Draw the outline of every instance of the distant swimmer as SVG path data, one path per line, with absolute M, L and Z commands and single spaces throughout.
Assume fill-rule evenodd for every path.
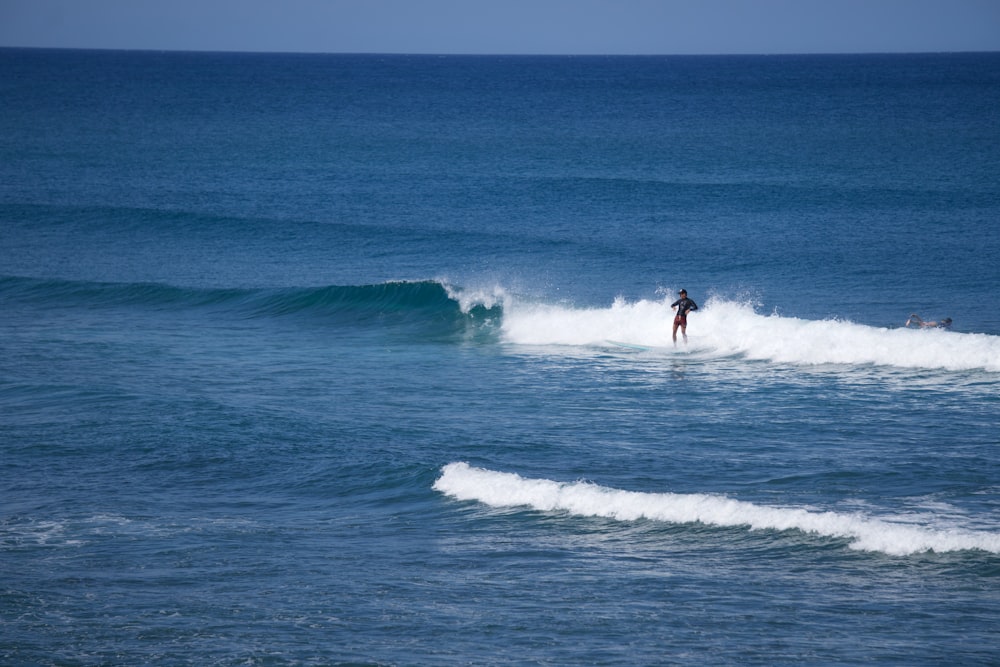
M 688 312 L 698 310 L 697 304 L 692 300 L 687 297 L 687 293 L 685 289 L 681 289 L 679 292 L 680 299 L 671 304 L 671 308 L 677 311 L 674 321 L 673 326 L 672 336 L 674 344 L 676 344 L 677 338 L 677 331 L 680 327 L 685 344 L 687 342 L 686 329 Z
M 952 318 L 944 318 L 938 322 L 934 321 L 925 321 L 916 314 L 911 314 L 905 325 L 906 327 L 933 328 L 937 328 L 950 329 L 952 322 Z

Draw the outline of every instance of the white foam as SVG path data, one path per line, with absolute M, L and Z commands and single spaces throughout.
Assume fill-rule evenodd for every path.
M 671 344 L 671 325 L 674 313 L 662 303 L 644 300 L 630 304 L 620 297 L 608 308 L 576 309 L 564 306 L 540 304 L 526 304 L 514 301 L 505 306 L 503 327 L 504 337 L 510 342 L 534 345 L 590 345 L 601 344 L 608 340 L 617 340 L 651 346 L 665 346 Z
M 751 305 L 711 298 L 700 310 L 689 314 L 689 351 L 720 357 L 739 355 L 749 359 L 810 366 L 832 364 L 892 366 L 911 369 L 978 370 L 1000 373 L 1000 336 L 961 333 L 939 330 L 888 329 L 838 320 L 813 320 L 758 314 Z M 578 308 L 556 305 L 527 304 L 511 299 L 505 305 L 502 331 L 506 342 L 529 345 L 593 346 L 613 340 L 653 347 L 672 347 L 671 333 L 673 313 L 666 301 L 641 300 L 631 303 L 619 298 L 608 308 Z
M 878 552 L 899 556 L 931 551 L 940 552 L 975 550 L 1000 553 L 1000 533 L 968 530 L 952 523 L 934 526 L 884 518 L 877 518 L 864 514 L 763 506 L 718 495 L 633 492 L 604 487 L 585 482 L 565 483 L 544 479 L 528 479 L 512 473 L 498 472 L 470 466 L 462 461 L 445 465 L 433 489 L 459 500 L 473 500 L 495 507 L 523 506 L 542 511 L 560 511 L 579 516 L 603 517 L 624 521 L 644 519 L 680 524 L 695 523 L 724 527 L 746 526 L 750 530 L 796 530 L 828 537 L 849 539 L 852 549 Z
M 468 314 L 473 308 L 480 306 L 490 309 L 498 305 L 503 305 L 508 299 L 507 291 L 499 285 L 473 287 L 469 288 L 459 288 L 451 284 L 446 280 L 441 281 L 448 297 L 457 302 L 462 312 Z

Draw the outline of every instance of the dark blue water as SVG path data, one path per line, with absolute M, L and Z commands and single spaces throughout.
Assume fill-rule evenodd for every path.
M 624 58 L 321 56 L 0 50 L 0 663 L 45 664 L 526 664 L 996 664 L 1000 655 L 1000 179 L 1000 56 L 994 55 Z M 683 286 L 701 307 L 689 316 L 688 343 L 671 343 L 672 303 Z M 903 327 L 914 311 L 928 320 L 953 319 L 952 329 Z

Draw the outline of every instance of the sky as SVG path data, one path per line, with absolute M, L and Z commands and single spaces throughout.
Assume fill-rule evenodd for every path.
M 451 54 L 742 54 L 1000 51 L 1000 0 L 0 0 L 0 47 L 41 47 L 212 51 Z

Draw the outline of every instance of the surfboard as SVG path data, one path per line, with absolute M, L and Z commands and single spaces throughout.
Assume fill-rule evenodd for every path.
M 652 347 L 636 344 L 618 341 L 610 340 L 605 341 L 611 345 L 624 348 L 637 350 L 642 351 L 649 351 L 653 349 Z

